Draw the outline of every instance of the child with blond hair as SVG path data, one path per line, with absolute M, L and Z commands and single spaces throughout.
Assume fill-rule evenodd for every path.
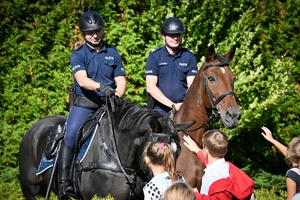
M 286 163 L 291 164 L 292 168 L 287 171 L 286 174 L 287 198 L 287 200 L 293 200 L 300 199 L 300 167 L 299 169 L 300 163 L 300 137 L 294 137 L 289 143 L 287 147 L 273 138 L 272 133 L 268 128 L 263 126 L 262 128 L 263 132 L 261 133 L 266 140 L 270 142 L 278 148 L 286 158 Z
M 196 200 L 196 197 L 193 188 L 186 183 L 184 182 L 176 182 L 170 186 L 165 192 L 163 199 L 164 200 Z
M 143 165 L 149 167 L 153 175 L 153 177 L 150 182 L 145 185 L 143 189 L 144 196 L 144 200 L 162 200 L 165 190 L 176 181 L 184 181 L 183 177 L 175 172 L 175 162 L 174 153 L 171 146 L 166 143 L 156 142 L 152 142 L 145 147 L 143 154 L 144 161 Z

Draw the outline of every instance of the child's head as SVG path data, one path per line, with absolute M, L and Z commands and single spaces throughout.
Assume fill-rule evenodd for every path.
M 170 186 L 165 192 L 164 195 L 163 200 L 196 200 L 195 192 L 193 191 L 192 187 L 187 184 L 188 183 L 182 182 L 176 182 Z
M 170 145 L 166 143 L 157 142 L 153 142 L 148 144 L 145 148 L 143 153 L 144 159 L 144 164 L 145 164 L 151 168 L 151 166 L 163 166 L 164 170 L 170 173 L 171 177 L 172 180 L 176 180 L 175 169 L 175 164 L 174 153 Z
M 300 162 L 300 137 L 294 137 L 290 142 L 288 145 L 287 149 L 286 158 L 288 163 L 291 162 L 297 163 L 299 166 Z
M 226 135 L 226 134 L 219 130 L 215 129 L 211 130 L 210 130 L 204 133 L 202 137 L 203 148 L 206 148 L 212 157 L 219 158 L 224 158 L 227 152 L 228 148 L 228 138 Z

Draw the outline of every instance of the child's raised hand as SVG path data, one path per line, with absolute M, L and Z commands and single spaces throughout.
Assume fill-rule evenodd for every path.
M 200 152 L 198 151 L 201 150 L 192 138 L 189 137 L 191 136 L 188 136 L 184 135 L 183 138 L 185 142 L 184 143 L 185 146 L 190 150 L 196 153 Z
M 260 128 L 264 131 L 260 133 L 262 134 L 262 135 L 266 140 L 270 141 L 273 140 L 272 132 L 267 128 L 268 127 L 263 126 Z

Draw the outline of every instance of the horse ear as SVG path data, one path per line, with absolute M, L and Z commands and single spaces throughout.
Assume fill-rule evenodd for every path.
M 216 54 L 215 49 L 213 44 L 211 45 L 210 45 L 207 51 L 206 58 L 206 62 L 210 62 L 209 61 L 214 59 Z
M 193 125 L 196 121 L 194 120 L 190 120 L 192 121 L 189 121 L 181 123 L 175 124 L 175 127 L 177 131 L 185 131 L 186 130 Z
M 152 130 L 153 133 L 154 131 L 154 133 L 159 131 L 160 124 L 158 120 L 157 121 L 157 117 L 151 117 L 150 120 L 150 126 Z
M 231 50 L 226 53 L 225 57 L 229 59 L 231 61 L 233 59 L 236 49 L 236 47 L 233 47 Z

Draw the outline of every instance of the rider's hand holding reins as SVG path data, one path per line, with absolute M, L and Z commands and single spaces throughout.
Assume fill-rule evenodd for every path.
M 100 86 L 101 87 L 97 88 L 97 92 L 98 91 L 105 95 L 106 96 L 110 96 L 114 94 L 115 94 L 115 89 L 112 88 L 112 87 L 105 85 L 101 83 L 100 82 Z

